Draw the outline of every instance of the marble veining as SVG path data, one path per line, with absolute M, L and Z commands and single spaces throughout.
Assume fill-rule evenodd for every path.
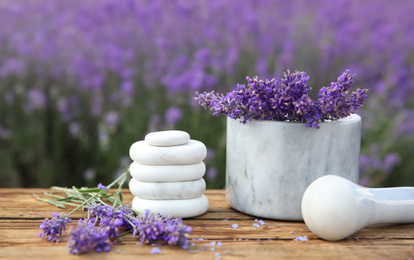
M 134 196 L 139 197 L 144 199 L 161 200 L 167 200 L 188 199 L 200 197 L 204 192 L 206 188 L 206 184 L 203 178 L 196 180 L 192 181 L 168 182 L 145 182 L 137 180 L 132 178 L 129 183 L 129 187 L 131 192 Z
M 251 215 L 282 220 L 303 220 L 301 212 L 301 200 L 304 192 L 310 183 L 319 177 L 329 174 L 345 177 L 357 183 L 359 176 L 359 162 L 361 131 L 361 118 L 357 115 L 352 115 L 345 119 L 334 122 L 320 122 L 320 129 L 309 128 L 303 123 L 264 121 L 248 121 L 245 125 L 228 117 L 227 122 L 226 187 L 226 197 L 229 204 L 237 210 Z
M 142 164 L 151 165 L 175 165 L 196 164 L 205 159 L 207 152 L 205 145 L 201 142 L 196 140 L 190 140 L 189 142 L 183 145 L 162 147 L 149 145 L 146 141 L 139 141 L 134 143 L 130 148 L 130 157 L 135 161 Z
M 138 197 L 134 197 L 132 204 L 133 208 L 138 211 L 143 212 L 147 209 L 151 210 L 150 211 L 159 213 L 163 215 L 167 215 L 172 214 L 176 217 L 187 218 L 198 216 L 203 214 L 208 210 L 209 202 L 205 194 L 197 198 L 177 200 L 151 200 L 143 199 Z
M 302 212 L 304 220 L 311 231 L 321 238 L 334 241 L 343 239 L 353 234 L 364 227 L 375 224 L 383 224 L 414 223 L 414 187 L 382 188 L 367 188 L 356 184 L 342 177 L 331 175 L 326 175 L 315 180 L 305 191 L 301 204 Z
M 154 182 L 168 182 L 187 181 L 196 180 L 202 178 L 206 171 L 206 167 L 203 161 L 195 164 L 181 165 L 146 165 L 135 162 L 131 163 L 129 170 L 132 177 L 136 179 L 141 181 Z

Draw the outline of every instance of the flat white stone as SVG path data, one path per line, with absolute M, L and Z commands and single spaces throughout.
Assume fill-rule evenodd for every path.
M 130 166 L 129 170 L 132 177 L 136 179 L 141 181 L 154 182 L 165 182 L 188 181 L 195 180 L 199 179 L 203 177 L 206 171 L 206 167 L 203 161 L 196 164 L 182 165 L 146 165 L 135 162 L 133 162 Z
M 130 148 L 129 154 L 132 160 L 139 163 L 149 165 L 180 165 L 195 164 L 200 162 L 206 157 L 207 151 L 206 146 L 202 142 L 195 140 L 190 140 L 187 144 L 176 146 L 166 146 L 168 147 L 152 146 L 145 142 L 147 141 L 139 141 L 134 143 Z
M 171 214 L 176 217 L 187 218 L 195 217 L 203 214 L 207 211 L 209 204 L 207 197 L 204 195 L 194 199 L 174 200 L 152 200 L 142 199 L 138 197 L 135 197 L 132 202 L 132 208 L 139 212 L 143 212 L 147 209 L 156 214 L 159 213 L 163 215 L 167 215 Z
M 164 147 L 167 146 L 171 146 L 182 145 L 188 143 L 190 139 L 190 135 L 186 132 L 178 130 L 169 130 L 165 131 L 161 131 L 155 132 L 150 133 L 145 136 L 145 140 L 149 145 L 156 146 L 160 146 Z
M 201 196 L 204 192 L 206 188 L 206 184 L 203 178 L 196 180 L 192 181 L 178 182 L 145 182 L 137 180 L 132 178 L 129 183 L 129 188 L 132 194 L 136 197 L 145 199 L 160 200 L 167 200 L 188 199 L 197 198 Z

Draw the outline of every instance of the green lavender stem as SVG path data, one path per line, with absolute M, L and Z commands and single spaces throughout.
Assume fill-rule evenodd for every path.
M 129 173 L 129 172 L 127 169 L 124 173 L 106 187 L 109 189 L 114 185 L 119 182 L 119 187 L 116 193 L 114 194 L 117 194 L 119 197 L 119 193 L 122 192 L 121 189 L 122 186 L 125 181 L 126 180 Z M 92 196 L 88 199 L 87 198 L 84 202 L 69 213 L 66 215 L 69 216 L 80 208 L 85 205 L 93 199 L 97 197 L 103 193 L 107 192 L 106 191 L 104 188 L 97 193 Z M 116 199 L 114 205 L 114 207 L 117 201 Z M 75 189 L 76 191 L 78 190 L 76 189 Z
M 107 186 L 106 185 L 107 189 L 98 189 L 94 188 L 90 189 L 80 189 L 73 187 L 70 189 L 59 187 L 51 187 L 52 190 L 63 191 L 67 194 L 67 197 L 60 196 L 49 193 L 44 193 L 44 194 L 58 200 L 53 200 L 43 199 L 34 194 L 38 200 L 44 201 L 58 207 L 65 208 L 65 205 L 75 206 L 77 207 L 66 215 L 69 216 L 92 201 L 96 201 L 104 205 L 108 205 L 101 199 L 104 198 L 112 202 L 114 207 L 118 204 L 123 204 L 122 187 L 126 180 L 129 174 L 129 168 L 124 173 Z M 112 194 L 108 195 L 106 191 L 118 183 L 118 189 Z M 93 195 L 90 193 L 95 193 Z

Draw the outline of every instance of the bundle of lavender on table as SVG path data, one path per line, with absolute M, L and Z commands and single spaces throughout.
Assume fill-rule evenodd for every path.
M 116 244 L 120 237 L 131 232 L 134 237 L 139 237 L 141 243 L 147 243 L 151 244 L 157 241 L 165 241 L 168 245 L 181 246 L 185 249 L 188 248 L 189 241 L 187 235 L 192 232 L 192 228 L 183 224 L 181 218 L 175 218 L 172 216 L 162 216 L 146 210 L 144 213 L 136 212 L 129 206 L 123 203 L 123 197 L 121 189 L 126 180 L 129 175 L 129 171 L 125 171 L 122 175 L 109 185 L 105 186 L 99 184 L 97 188 L 83 188 L 79 189 L 75 187 L 71 189 L 56 187 L 52 187 L 51 190 L 64 191 L 67 195 L 66 197 L 57 195 L 52 192 L 44 194 L 55 199 L 44 199 L 37 196 L 39 200 L 47 202 L 58 207 L 65 208 L 66 205 L 77 207 L 69 213 L 66 214 L 54 212 L 51 219 L 47 219 L 39 226 L 42 231 L 39 235 L 41 237 L 47 237 L 47 241 L 57 242 L 61 241 L 60 235 L 66 230 L 66 224 L 71 222 L 69 216 L 79 209 L 83 209 L 88 211 L 87 216 L 83 219 L 79 219 L 77 227 L 71 230 L 70 238 L 68 242 L 69 252 L 73 254 L 81 254 L 92 249 L 98 252 L 109 252 L 112 243 Z M 109 194 L 109 189 L 115 185 L 119 185 L 115 193 Z

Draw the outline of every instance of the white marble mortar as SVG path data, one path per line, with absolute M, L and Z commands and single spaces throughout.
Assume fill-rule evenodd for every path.
M 228 203 L 236 210 L 259 217 L 284 220 L 302 221 L 301 206 L 301 199 L 307 187 L 316 179 L 325 175 L 337 175 L 348 179 L 357 184 L 359 177 L 359 163 L 361 132 L 361 118 L 355 114 L 335 122 L 320 122 L 320 129 L 309 128 L 303 123 L 268 121 L 248 121 L 245 125 L 234 119 L 227 118 L 226 195 Z

